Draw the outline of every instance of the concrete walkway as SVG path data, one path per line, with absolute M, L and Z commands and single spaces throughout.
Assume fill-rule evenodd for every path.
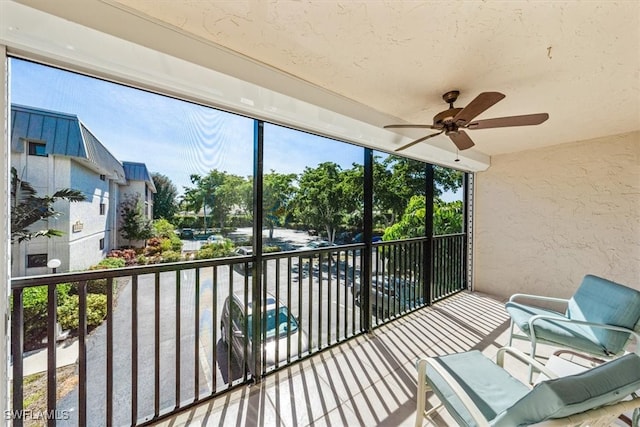
M 47 347 L 27 353 L 26 353 L 23 359 L 23 375 L 24 377 L 41 372 L 46 372 L 47 368 Z M 76 363 L 78 356 L 78 338 L 72 338 L 59 343 L 58 342 L 56 353 L 56 364 L 58 368 Z M 13 364 L 11 362 L 9 370 L 9 378 L 12 379 L 13 369 L 12 370 Z

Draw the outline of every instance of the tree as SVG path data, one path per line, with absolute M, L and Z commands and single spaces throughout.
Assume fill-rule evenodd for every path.
M 137 193 L 135 195 L 129 194 L 125 195 L 124 199 L 120 204 L 121 225 L 120 230 L 121 235 L 130 242 L 134 240 L 144 240 L 149 238 L 153 235 L 152 232 L 151 221 L 148 220 L 144 214 L 144 208 L 141 195 Z
M 38 221 L 57 217 L 61 214 L 52 207 L 56 201 L 61 200 L 72 202 L 86 201 L 86 197 L 80 191 L 65 188 L 57 191 L 52 196 L 38 196 L 36 191 L 30 183 L 19 178 L 16 169 L 12 166 L 11 171 L 11 243 L 26 241 L 39 237 L 45 237 L 49 238 L 63 235 L 62 231 L 54 229 L 46 229 L 35 231 L 30 231 L 29 228 Z
M 445 202 L 438 198 L 434 203 L 434 217 L 433 221 L 434 235 L 439 235 L 461 233 L 463 232 L 463 218 L 464 214 L 463 209 L 463 202 L 460 200 L 449 202 Z
M 269 228 L 269 239 L 273 238 L 274 227 L 284 224 L 292 206 L 292 201 L 296 193 L 296 189 L 293 184 L 297 177 L 297 174 L 281 174 L 271 170 L 270 173 L 264 175 L 263 180 L 263 201 L 264 223 Z
M 212 215 L 221 229 L 223 228 L 233 210 L 239 208 L 242 202 L 242 194 L 238 191 L 243 185 L 245 181 L 242 177 L 224 172 L 211 171 L 220 175 L 222 183 L 213 191 L 215 203 L 212 208 Z
M 355 201 L 347 199 L 344 195 L 345 186 L 343 182 L 345 176 L 339 166 L 332 162 L 324 162 L 313 168 L 307 167 L 299 178 L 298 189 L 295 200 L 297 216 L 306 224 L 312 227 L 326 230 L 329 241 L 333 242 L 337 228 L 341 225 L 345 214 L 352 211 Z
M 426 192 L 425 178 L 426 164 L 415 160 L 390 155 L 381 162 L 384 167 L 383 170 L 374 169 L 374 189 L 376 204 L 381 211 L 391 212 L 391 219 L 389 223 L 394 223 L 396 218 L 400 217 L 407 207 L 411 198 L 416 195 L 424 196 Z M 455 191 L 462 186 L 463 173 L 459 171 L 434 165 L 434 197 L 438 199 L 445 191 Z
M 245 187 L 246 180 L 239 176 L 216 170 L 211 170 L 207 176 L 202 176 L 195 174 L 191 175 L 191 180 L 195 187 L 185 187 L 185 200 L 188 207 L 196 212 L 202 209 L 204 216 L 204 227 L 207 228 L 207 208 L 212 217 L 216 220 L 220 228 L 223 228 L 230 214 L 234 208 L 241 208 L 245 202 L 244 194 L 241 190 Z
M 159 173 L 152 173 L 151 176 L 157 191 L 154 196 L 153 217 L 155 219 L 166 218 L 164 219 L 171 220 L 178 211 L 177 197 L 178 195 L 177 188 L 167 176 Z
M 209 175 L 203 177 L 197 174 L 190 174 L 190 180 L 196 187 L 184 187 L 185 191 L 184 200 L 188 209 L 192 210 L 197 214 L 202 208 L 203 212 L 203 227 L 206 231 L 207 225 L 207 207 L 213 206 L 215 197 L 214 192 L 215 188 L 222 183 L 221 178 L 217 176 L 218 172 L 213 170 Z M 217 175 L 213 175 L 215 171 Z
M 411 199 L 400 221 L 386 229 L 382 240 L 398 240 L 416 237 L 423 237 L 425 234 L 425 217 L 426 213 L 425 204 L 425 198 L 422 196 L 414 196 Z M 445 202 L 437 197 L 434 202 L 433 223 L 433 234 L 436 235 L 462 233 L 463 229 L 463 205 L 462 201 Z

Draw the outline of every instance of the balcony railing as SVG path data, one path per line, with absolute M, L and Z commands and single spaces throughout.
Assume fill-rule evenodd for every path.
M 24 295 L 28 288 L 45 287 L 47 294 L 46 333 L 47 371 L 46 407 L 49 415 L 61 414 L 77 425 L 137 425 L 149 422 L 213 397 L 326 348 L 338 344 L 429 303 L 429 299 L 442 298 L 465 287 L 464 235 L 453 235 L 433 238 L 432 289 L 425 288 L 425 251 L 431 239 L 421 239 L 330 247 L 308 251 L 287 252 L 106 270 L 16 278 L 12 280 L 12 313 L 13 407 L 14 425 L 21 426 L 30 408 L 24 405 L 25 334 L 39 333 L 25 324 Z M 63 396 L 58 395 L 57 365 L 58 311 L 57 290 L 64 286 L 78 294 L 77 329 L 71 331 L 77 340 L 77 386 Z M 106 299 L 105 320 L 91 330 L 95 305 Z M 98 280 L 106 298 L 101 300 L 89 297 Z M 263 303 L 257 311 L 253 309 L 257 300 Z M 28 344 L 34 342 L 34 336 L 29 336 Z M 362 271 L 367 264 L 371 271 Z M 372 262 L 364 262 L 369 255 Z

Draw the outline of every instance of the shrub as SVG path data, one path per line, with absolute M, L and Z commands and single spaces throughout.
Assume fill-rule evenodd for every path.
M 38 347 L 44 337 L 46 337 L 47 329 L 47 321 L 48 315 L 47 311 L 48 293 L 48 286 L 37 286 L 23 289 L 23 306 L 24 334 L 25 348 L 28 350 Z M 58 307 L 66 302 L 70 298 L 69 293 L 72 287 L 70 283 L 63 283 L 56 286 L 57 300 Z
M 281 251 L 281 248 L 278 246 L 263 246 L 263 253 L 270 253 L 277 252 Z
M 107 268 L 122 268 L 126 266 L 126 262 L 124 258 L 109 258 L 109 257 L 100 261 L 97 265 L 98 266 L 103 266 Z
M 167 219 L 162 218 L 154 221 L 152 225 L 152 229 L 154 237 L 169 238 L 171 234 L 175 235 L 175 229 L 174 225 L 170 223 Z
M 71 295 L 62 306 L 59 306 L 57 311 L 58 319 L 63 329 L 70 329 L 74 330 L 78 328 L 79 324 L 79 299 L 77 295 Z M 86 307 L 87 313 L 87 327 L 94 327 L 100 325 L 105 318 L 107 313 L 106 296 L 99 294 L 88 294 Z
M 137 252 L 133 249 L 122 249 L 118 250 L 113 250 L 106 256 L 109 258 L 121 258 L 125 260 L 125 265 L 129 266 L 136 263 L 136 258 Z
M 234 255 L 234 246 L 232 242 L 226 240 L 221 243 L 207 244 L 203 245 L 197 252 L 194 259 L 207 259 L 225 257 Z
M 145 255 L 149 256 L 153 256 L 162 252 L 161 244 L 162 240 L 162 239 L 157 237 L 153 237 L 147 241 L 147 245 L 145 249 Z
M 181 253 L 179 252 L 169 250 L 167 251 L 163 251 L 162 256 L 162 262 L 176 262 L 181 260 Z
M 148 260 L 146 256 L 142 254 L 136 256 L 136 263 L 139 265 L 144 265 L 148 264 Z

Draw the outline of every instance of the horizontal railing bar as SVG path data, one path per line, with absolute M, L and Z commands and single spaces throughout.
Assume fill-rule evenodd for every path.
M 240 256 L 236 257 L 230 257 L 191 261 L 186 261 L 140 266 L 135 266 L 78 272 L 63 273 L 20 277 L 11 279 L 12 289 L 17 289 L 35 286 L 49 285 L 95 279 L 138 276 L 163 272 L 169 272 L 196 269 L 197 268 L 235 264 L 241 264 L 252 261 L 252 256 Z

